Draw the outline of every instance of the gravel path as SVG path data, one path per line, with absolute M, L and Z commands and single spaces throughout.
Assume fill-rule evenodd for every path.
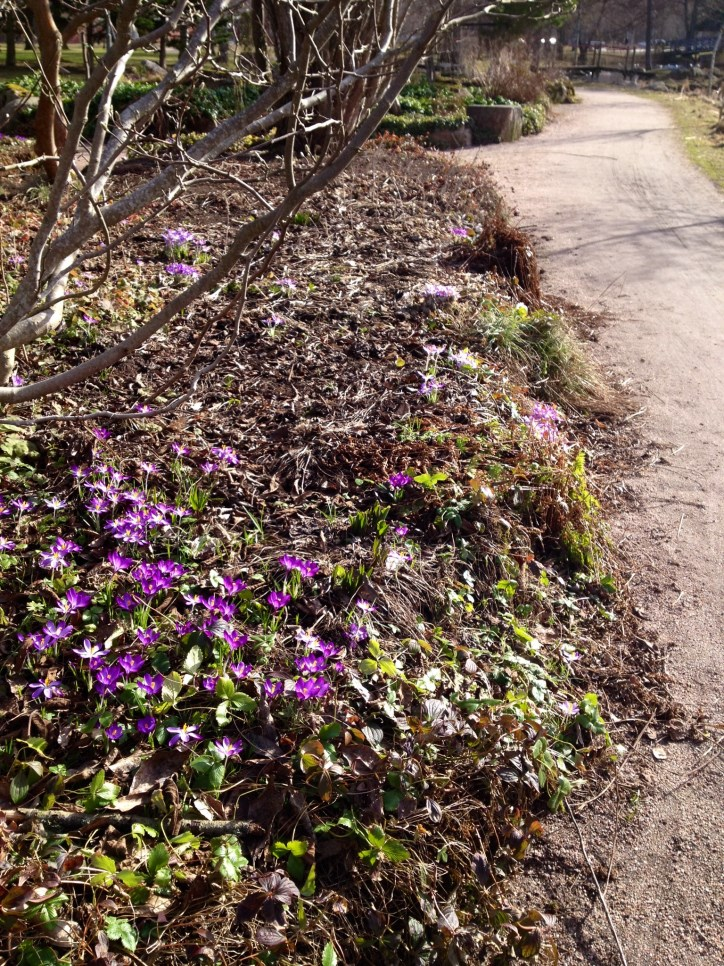
M 512 144 L 464 152 L 473 161 L 482 158 L 491 164 L 522 225 L 536 240 L 546 288 L 615 318 L 600 339 L 600 360 L 641 393 L 650 468 L 626 481 L 629 508 L 614 521 L 615 535 L 637 563 L 633 585 L 647 618 L 646 634 L 666 647 L 672 693 L 693 719 L 701 712 L 709 718 L 713 739 L 698 743 L 668 743 L 663 733 L 644 736 L 638 774 L 634 768 L 615 796 L 583 813 L 583 834 L 604 882 L 610 870 L 607 898 L 630 966 L 712 964 L 724 962 L 721 922 L 724 879 L 724 746 L 714 743 L 724 737 L 724 521 L 724 198 L 686 158 L 666 109 L 657 102 L 618 90 L 582 89 L 581 103 L 560 109 L 557 121 L 541 135 Z M 538 902 L 556 913 L 562 963 L 613 964 L 620 962 L 568 817 L 550 822 L 548 837 L 523 882 L 520 899 Z M 631 796 L 642 764 L 646 783 L 638 803 Z

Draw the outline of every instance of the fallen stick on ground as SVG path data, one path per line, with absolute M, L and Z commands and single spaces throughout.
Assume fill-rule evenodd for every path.
M 606 899 L 599 883 L 591 861 L 587 853 L 584 841 L 577 821 L 570 805 L 566 802 L 566 808 L 572 820 L 578 836 L 584 858 L 587 864 L 592 877 L 605 914 L 616 944 L 621 960 L 622 966 L 628 966 L 626 956 L 610 913 Z

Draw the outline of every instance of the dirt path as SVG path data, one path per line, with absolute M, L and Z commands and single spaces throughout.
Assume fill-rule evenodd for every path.
M 714 725 L 724 722 L 724 281 L 724 198 L 685 157 L 665 108 L 652 101 L 619 91 L 584 89 L 580 104 L 561 109 L 557 122 L 536 138 L 466 153 L 490 162 L 507 195 L 537 242 L 546 287 L 590 308 L 608 312 L 617 320 L 601 335 L 601 360 L 642 392 L 642 431 L 649 444 L 650 468 L 626 482 L 631 507 L 614 522 L 616 535 L 638 563 L 634 584 L 648 617 L 647 635 L 665 645 L 673 694 L 693 717 L 702 710 Z M 632 767 L 616 801 L 585 811 L 583 834 L 604 881 L 611 866 L 607 896 L 630 966 L 724 963 L 721 921 L 724 892 L 724 759 L 713 743 L 667 743 L 663 735 L 644 736 L 642 759 L 649 783 L 638 804 L 630 797 L 638 776 Z M 562 963 L 616 964 L 619 960 L 568 817 L 556 820 L 524 884 L 525 897 L 556 912 Z

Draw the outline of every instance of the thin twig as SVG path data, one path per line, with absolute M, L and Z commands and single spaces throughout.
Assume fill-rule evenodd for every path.
M 599 883 L 591 861 L 588 855 L 579 825 L 571 808 L 567 800 L 565 804 L 568 812 L 572 820 L 578 836 L 584 858 L 587 864 L 592 877 L 618 950 L 622 966 L 628 966 L 628 962 L 614 923 L 604 894 Z
M 683 780 L 672 788 L 664 793 L 662 797 L 668 797 L 683 787 L 687 785 L 692 777 L 708 768 L 711 764 L 719 760 L 722 756 L 722 752 L 721 747 L 724 742 L 724 737 L 715 742 L 712 747 L 718 749 L 716 753 L 712 754 L 711 756 L 689 772 Z
M 656 714 L 656 709 L 650 715 L 643 727 L 638 734 L 634 743 L 625 756 L 617 768 L 613 777 L 599 792 L 576 807 L 576 812 L 579 814 L 587 807 L 605 795 L 618 779 L 621 772 L 631 756 L 638 746 L 643 735 L 653 720 Z

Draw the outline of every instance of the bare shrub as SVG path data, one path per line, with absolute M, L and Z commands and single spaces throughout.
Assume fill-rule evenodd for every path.
M 532 103 L 541 99 L 545 94 L 549 78 L 546 73 L 533 71 L 530 61 L 527 47 L 521 44 L 517 46 L 505 46 L 494 54 L 492 61 L 480 80 L 489 97 L 503 97 L 523 103 Z

